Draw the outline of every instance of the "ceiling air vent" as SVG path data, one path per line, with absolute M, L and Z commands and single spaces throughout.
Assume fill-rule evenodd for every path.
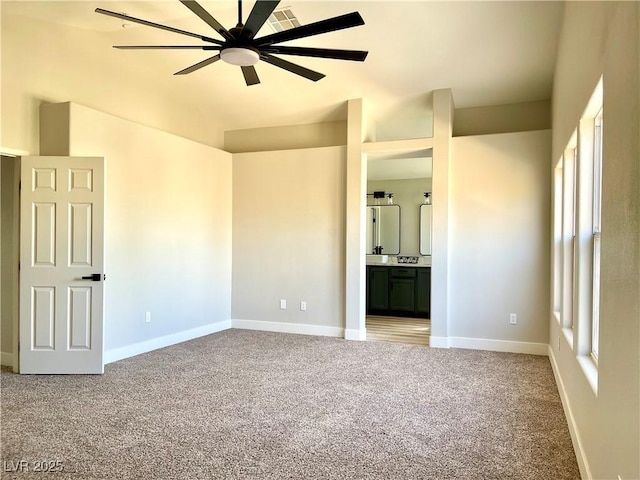
M 291 29 L 300 26 L 300 23 L 296 17 L 292 12 L 290 7 L 284 7 L 273 11 L 273 13 L 269 16 L 268 21 L 269 25 L 275 32 L 279 32 L 285 30 Z

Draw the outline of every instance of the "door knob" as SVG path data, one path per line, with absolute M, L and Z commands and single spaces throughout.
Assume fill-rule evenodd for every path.
M 97 281 L 106 280 L 106 274 L 95 273 L 87 276 L 82 276 L 83 281 L 84 280 L 88 280 Z

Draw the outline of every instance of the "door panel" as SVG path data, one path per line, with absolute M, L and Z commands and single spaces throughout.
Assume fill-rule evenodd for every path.
M 70 204 L 70 264 L 73 266 L 92 266 L 91 250 L 92 246 L 92 204 Z
M 413 312 L 415 303 L 415 279 L 391 278 L 390 306 L 390 310 L 401 312 Z
M 416 296 L 416 312 L 430 316 L 430 304 L 431 272 L 431 268 L 427 267 L 422 267 L 417 271 Z
M 78 350 L 91 350 L 91 318 L 92 292 L 90 287 L 71 287 L 69 290 L 69 326 L 70 328 L 68 341 L 69 349 Z
M 55 287 L 32 287 L 33 309 L 32 316 L 33 320 L 32 345 L 33 350 L 54 350 L 55 324 Z
M 34 219 L 32 235 L 32 244 L 34 248 L 33 264 L 37 266 L 46 266 L 55 267 L 56 240 L 55 229 L 56 205 L 52 203 L 33 203 L 34 215 Z
M 368 292 L 368 312 L 374 313 L 378 313 L 387 311 L 389 307 L 389 285 L 388 268 L 384 267 L 367 267 L 369 272 L 368 285 L 367 284 Z
M 100 158 L 48 157 L 22 157 L 21 220 L 20 321 L 20 373 L 103 373 L 103 299 L 104 291 L 101 274 L 99 282 L 82 278 L 104 272 L 104 160 Z

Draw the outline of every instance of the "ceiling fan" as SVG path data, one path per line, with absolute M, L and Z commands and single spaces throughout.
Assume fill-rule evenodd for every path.
M 318 81 L 326 75 L 285 60 L 275 55 L 292 55 L 358 61 L 365 61 L 368 51 L 282 46 L 277 44 L 288 41 L 362 25 L 364 21 L 358 12 L 350 13 L 256 38 L 254 37 L 279 4 L 279 1 L 261 0 L 256 1 L 245 23 L 242 22 L 242 1 L 238 0 L 238 24 L 228 30 L 194 0 L 180 0 L 180 2 L 216 31 L 224 40 L 220 40 L 112 11 L 96 8 L 95 12 L 132 22 L 200 39 L 207 43 L 199 45 L 141 45 L 113 46 L 119 49 L 200 49 L 206 51 L 220 51 L 217 54 L 175 73 L 175 75 L 188 74 L 220 60 L 241 67 L 247 86 L 259 84 L 260 81 L 254 66 L 261 60 L 268 63 L 313 81 Z

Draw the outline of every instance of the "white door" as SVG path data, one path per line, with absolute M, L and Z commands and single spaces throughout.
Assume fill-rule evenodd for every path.
M 104 200 L 104 159 L 72 157 L 21 157 L 21 239 L 20 270 L 20 372 L 35 374 L 70 374 L 103 373 L 103 348 Z

